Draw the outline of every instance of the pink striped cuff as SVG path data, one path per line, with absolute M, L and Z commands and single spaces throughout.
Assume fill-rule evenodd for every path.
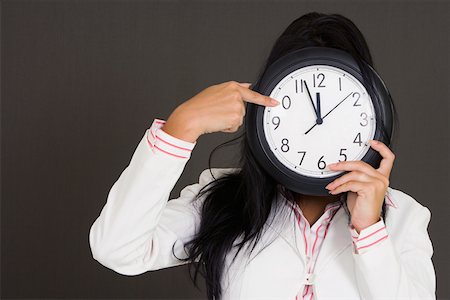
M 146 133 L 147 142 L 150 148 L 154 153 L 157 151 L 164 154 L 174 157 L 186 160 L 190 158 L 192 151 L 196 144 L 196 143 L 189 142 L 175 137 L 165 132 L 160 128 L 167 122 L 164 120 L 155 118 L 152 124 Z
M 388 234 L 385 225 L 384 221 L 380 216 L 380 220 L 376 223 L 364 229 L 359 233 L 354 229 L 352 225 L 348 227 L 353 240 L 354 248 L 356 254 L 361 254 L 365 252 L 370 250 L 374 246 L 379 244 L 388 238 Z

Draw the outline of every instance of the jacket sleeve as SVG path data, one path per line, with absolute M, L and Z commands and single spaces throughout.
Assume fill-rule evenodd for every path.
M 355 229 L 350 229 L 353 237 L 353 254 L 359 289 L 363 299 L 436 299 L 435 290 L 436 286 L 435 271 L 431 259 L 433 252 L 432 244 L 428 234 L 427 229 L 431 216 L 429 209 L 421 205 L 417 205 L 408 219 L 403 221 L 408 227 L 401 250 L 395 248 L 385 226 L 383 219 L 362 231 L 358 234 Z
M 170 193 L 181 175 L 196 143 L 191 143 L 174 137 L 164 132 L 161 128 L 166 121 L 155 119 L 151 127 L 147 130 L 138 145 L 128 165 L 123 171 L 108 193 L 107 200 L 98 217 L 91 226 L 89 234 L 89 241 L 93 258 L 106 267 L 124 275 L 137 275 L 148 271 L 180 265 L 186 263 L 178 260 L 172 253 L 172 246 L 177 257 L 186 258 L 183 246 L 194 234 L 199 223 L 199 216 L 196 203 L 194 199 L 201 187 L 211 180 L 208 169 L 202 172 L 197 183 L 184 187 L 180 193 L 180 197 L 169 201 Z

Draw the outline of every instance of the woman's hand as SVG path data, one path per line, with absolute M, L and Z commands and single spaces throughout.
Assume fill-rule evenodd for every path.
M 384 200 L 389 184 L 389 178 L 393 165 L 395 157 L 394 153 L 382 142 L 371 140 L 370 143 L 371 147 L 380 153 L 382 157 L 379 168 L 375 169 L 370 165 L 362 161 L 343 161 L 333 164 L 327 166 L 332 170 L 340 170 L 351 171 L 330 183 L 326 188 L 330 190 L 330 194 L 337 194 L 348 191 L 347 199 L 347 203 L 351 216 L 351 223 L 358 233 L 365 228 L 379 221 Z
M 279 104 L 278 101 L 272 102 L 270 97 L 249 89 L 251 83 L 241 83 L 234 81 L 230 81 L 219 84 L 210 86 L 183 103 L 176 108 L 169 117 L 162 129 L 167 133 L 182 139 L 193 142 L 202 134 L 220 131 L 227 132 L 235 132 L 242 125 L 245 114 L 245 101 L 266 106 L 275 106 Z

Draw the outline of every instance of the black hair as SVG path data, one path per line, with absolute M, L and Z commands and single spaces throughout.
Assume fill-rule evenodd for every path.
M 217 149 L 240 139 L 241 155 L 239 159 L 239 171 L 217 178 L 211 173 L 214 179 L 200 190 L 195 199 L 204 197 L 201 209 L 201 219 L 199 229 L 191 240 L 184 245 L 188 257 L 179 260 L 189 261 L 189 272 L 195 267 L 195 275 L 191 278 L 197 288 L 197 274 L 200 273 L 205 279 L 208 299 L 220 299 L 222 293 L 221 280 L 224 270 L 226 256 L 233 247 L 238 247 L 235 257 L 247 242 L 253 243 L 252 251 L 260 239 L 263 228 L 268 221 L 270 212 L 278 207 L 280 192 L 284 197 L 284 201 L 294 202 L 298 195 L 275 182 L 256 160 L 249 147 L 244 130 L 241 135 L 214 148 L 209 157 L 209 166 L 211 166 L 211 157 Z M 327 14 L 315 12 L 311 12 L 300 17 L 293 21 L 276 40 L 266 61 L 259 74 L 260 79 L 269 65 L 286 53 L 308 46 L 320 46 L 337 48 L 346 51 L 359 61 L 363 61 L 375 69 L 365 38 L 353 22 L 340 14 Z M 398 124 L 395 106 L 391 103 L 394 116 L 394 125 Z M 382 218 L 386 216 L 386 203 L 382 209 Z M 392 137 L 387 133 L 388 144 L 392 146 Z M 349 211 L 345 209 L 349 218 Z

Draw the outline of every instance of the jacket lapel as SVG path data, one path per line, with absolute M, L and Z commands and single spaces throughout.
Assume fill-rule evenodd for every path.
M 348 223 L 347 216 L 343 207 L 340 207 L 332 219 L 325 238 L 320 250 L 317 260 L 314 273 L 319 274 L 329 261 L 333 259 L 348 247 L 351 246 L 352 241 L 350 233 L 348 229 Z M 272 227 L 279 235 L 279 237 L 286 241 L 299 258 L 306 264 L 305 245 L 303 234 L 295 224 L 296 220 L 295 214 L 290 214 L 289 217 L 284 219 L 285 220 L 282 225 L 276 228 Z
M 342 205 L 336 212 L 335 216 L 332 219 L 325 238 L 320 250 L 315 267 L 314 266 L 314 271 L 318 276 L 322 271 L 322 270 L 331 260 L 335 259 L 337 255 L 341 254 L 344 250 L 351 246 L 352 240 L 350 233 L 348 229 L 348 221 L 346 213 Z
M 282 211 L 283 216 L 276 216 L 279 221 L 268 227 L 280 238 L 285 241 L 293 252 L 294 252 L 304 265 L 306 265 L 305 244 L 302 234 L 296 224 L 297 218 L 291 207 L 288 203 L 285 203 L 285 210 Z

